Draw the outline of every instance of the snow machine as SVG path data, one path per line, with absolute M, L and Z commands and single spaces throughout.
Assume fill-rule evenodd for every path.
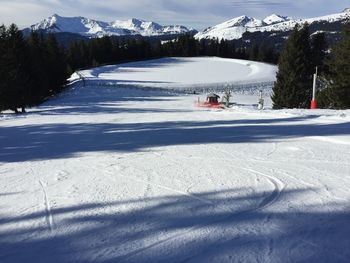
M 220 109 L 224 108 L 223 105 L 217 100 L 221 97 L 219 95 L 212 93 L 211 93 L 207 95 L 207 98 L 205 102 L 201 102 L 198 97 L 198 102 L 196 104 L 197 107 L 214 108 L 220 108 Z

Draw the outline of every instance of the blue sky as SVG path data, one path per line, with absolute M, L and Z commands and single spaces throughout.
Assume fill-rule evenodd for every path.
M 350 0 L 260 0 L 159 0 L 0 0 L 0 23 L 8 24 L 12 22 L 17 24 L 21 27 L 27 26 L 37 22 L 55 13 L 64 16 L 82 16 L 105 21 L 112 21 L 118 19 L 127 19 L 133 17 L 157 22 L 163 24 L 179 24 L 195 28 L 201 30 L 205 28 L 244 14 L 258 18 L 263 18 L 273 13 L 291 16 L 295 18 L 302 18 L 318 16 L 341 12 L 346 7 L 350 7 Z

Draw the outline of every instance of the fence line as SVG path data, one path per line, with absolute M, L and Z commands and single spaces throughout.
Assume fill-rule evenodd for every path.
M 274 82 L 270 81 L 266 82 L 242 83 L 225 83 L 203 84 L 196 84 L 184 86 L 178 86 L 170 85 L 167 87 L 157 87 L 145 86 L 134 84 L 126 84 L 121 81 L 113 80 L 105 80 L 90 78 L 85 78 L 80 72 L 76 72 L 80 79 L 75 82 L 71 82 L 73 86 L 77 83 L 82 83 L 84 87 L 87 86 L 97 86 L 114 87 L 134 89 L 148 90 L 153 91 L 160 91 L 178 94 L 193 94 L 231 91 L 232 93 L 251 94 L 256 94 L 257 92 L 262 91 L 264 95 L 271 95 Z

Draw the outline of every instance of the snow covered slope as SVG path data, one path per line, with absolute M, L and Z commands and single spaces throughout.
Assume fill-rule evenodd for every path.
M 251 83 L 272 83 L 275 79 L 277 66 L 262 63 L 233 59 L 226 59 L 214 57 L 198 57 L 196 58 L 167 58 L 116 65 L 108 66 L 81 71 L 85 78 L 96 83 L 100 81 L 108 81 L 114 85 L 131 86 L 148 87 L 179 90 L 192 88 L 196 89 L 205 87 L 209 88 L 229 84 L 235 85 Z
M 296 24 L 313 23 L 331 23 L 339 21 L 341 22 L 345 21 L 350 18 L 350 12 L 344 12 L 336 14 L 325 16 L 307 19 L 295 19 L 274 14 L 265 18 L 262 21 L 257 19 L 245 16 L 238 17 L 223 23 L 207 29 L 199 33 L 194 36 L 198 39 L 210 39 L 214 38 L 230 40 L 243 38 L 242 37 L 245 32 L 256 32 L 289 31 L 293 29 Z
M 17 116 L 7 113 L 0 115 L 0 263 L 34 262 L 38 263 L 135 262 L 151 263 L 164 262 L 226 263 L 237 262 L 291 262 L 348 263 L 350 256 L 350 111 L 314 110 L 272 110 L 268 97 L 266 111 L 258 111 L 256 105 L 259 96 L 234 94 L 232 101 L 236 103 L 232 108 L 224 110 L 197 109 L 193 103 L 206 95 L 182 95 L 132 86 L 109 86 L 110 82 L 129 75 L 140 81 L 147 82 L 144 73 L 169 68 L 177 77 L 190 78 L 191 74 L 183 74 L 183 62 L 174 59 L 173 63 L 149 62 L 119 69 L 128 75 L 113 75 L 118 67 L 111 68 L 105 67 L 89 71 L 93 78 L 100 77 L 99 83 L 90 78 L 74 84 L 60 96 Z M 233 74 L 239 78 L 252 72 L 232 61 Z M 212 69 L 228 68 L 229 61 L 214 59 Z M 211 70 L 212 80 L 221 79 L 220 70 Z M 208 65 L 208 59 L 196 61 Z M 203 83 L 198 75 L 197 84 Z M 265 65 L 259 63 L 262 72 Z M 194 84 L 195 78 L 187 82 Z
M 29 27 L 33 30 L 43 30 L 49 32 L 65 32 L 78 34 L 90 37 L 99 37 L 107 35 L 114 35 L 118 36 L 129 35 L 156 36 L 176 34 L 183 34 L 191 31 L 183 26 L 176 25 L 162 26 L 153 22 L 148 22 L 137 19 L 132 19 L 124 21 L 117 20 L 112 22 L 104 22 L 90 19 L 83 17 L 63 17 L 55 14 L 38 23 Z

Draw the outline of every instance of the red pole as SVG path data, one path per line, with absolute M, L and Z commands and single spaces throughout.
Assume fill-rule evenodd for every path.
M 316 72 L 313 76 L 313 95 L 311 103 L 311 109 L 315 109 L 317 108 L 316 99 L 316 90 L 317 76 L 318 70 L 316 66 Z
M 311 103 L 311 109 L 317 109 L 317 107 L 316 100 L 312 100 Z

